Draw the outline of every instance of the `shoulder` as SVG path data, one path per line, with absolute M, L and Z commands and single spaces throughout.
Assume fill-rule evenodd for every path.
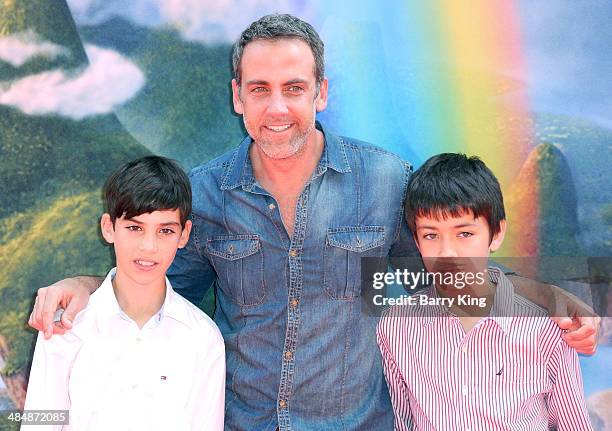
M 514 300 L 515 314 L 519 316 L 538 317 L 547 317 L 549 312 L 545 309 L 533 302 L 514 292 Z
M 551 356 L 554 350 L 558 348 L 559 344 L 564 342 L 562 338 L 562 331 L 556 323 L 552 320 L 547 311 L 543 308 L 523 297 L 515 293 L 514 296 L 514 316 L 512 322 L 512 331 L 517 336 L 531 339 L 535 342 L 540 354 L 545 360 Z
M 224 342 L 220 331 L 215 323 L 209 316 L 196 306 L 175 292 L 173 290 L 172 295 L 172 300 L 178 311 L 181 315 L 182 320 L 186 323 L 192 336 L 197 337 L 198 340 L 203 340 L 209 351 L 211 347 L 224 350 Z
M 208 162 L 192 169 L 189 173 L 189 178 L 192 190 L 192 204 L 193 214 L 198 215 L 208 214 L 217 212 L 220 208 L 222 204 L 222 185 L 226 180 L 227 174 L 237 162 L 236 161 L 240 147 L 237 147 Z
M 192 183 L 216 177 L 220 177 L 226 170 L 230 166 L 232 165 L 238 153 L 239 147 L 233 149 L 211 160 L 192 169 L 189 173 L 189 177 Z
M 83 334 L 80 332 L 78 336 L 76 332 L 83 328 L 82 323 L 78 329 L 77 329 L 75 320 L 75 325 L 72 330 L 62 334 L 55 334 L 49 339 L 45 339 L 42 332 L 39 332 L 37 338 L 35 348 L 37 352 L 44 352 L 44 356 L 55 358 L 57 360 L 71 362 L 77 354 L 83 343 Z
M 402 159 L 399 155 L 373 144 L 356 139 L 344 136 L 338 136 L 338 141 L 347 154 L 349 163 L 352 165 L 352 161 L 350 155 L 364 161 L 373 162 L 377 164 L 375 166 L 365 165 L 364 168 L 373 168 L 378 170 L 387 168 L 397 170 L 404 172 L 410 172 L 412 168 L 411 164 L 407 161 Z

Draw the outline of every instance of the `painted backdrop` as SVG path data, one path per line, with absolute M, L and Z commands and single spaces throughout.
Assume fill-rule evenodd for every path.
M 612 37 L 612 4 L 604 0 L 573 2 L 561 0 L 387 1 L 211 0 L 0 0 L 0 369 L 0 410 L 19 407 L 23 404 L 33 337 L 25 325 L 35 289 L 72 274 L 104 274 L 113 263 L 110 248 L 103 246 L 97 228 L 100 212 L 100 187 L 107 174 L 121 162 L 152 152 L 178 159 L 187 170 L 237 145 L 244 134 L 240 118 L 232 113 L 230 93 L 230 45 L 244 27 L 265 13 L 290 12 L 314 24 L 326 44 L 326 64 L 330 85 L 329 108 L 318 117 L 333 130 L 383 146 L 418 165 L 429 156 L 442 151 L 458 151 L 479 155 L 492 167 L 502 182 L 509 214 L 510 240 L 501 255 L 565 257 L 563 281 L 566 286 L 593 284 L 593 256 L 610 257 L 612 242 L 612 190 L 609 179 L 612 141 L 612 71 L 608 45 Z M 598 355 L 581 360 L 589 406 L 597 430 L 612 429 L 612 327 L 605 320 Z M 587 299 L 604 315 L 609 315 L 610 281 L 605 269 L 597 273 L 597 289 Z M 202 306 L 212 313 L 210 296 Z

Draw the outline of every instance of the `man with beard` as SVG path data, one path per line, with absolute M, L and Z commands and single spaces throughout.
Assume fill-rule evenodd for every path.
M 329 84 L 324 74 L 323 43 L 311 25 L 293 16 L 275 14 L 262 17 L 247 28 L 234 46 L 232 91 L 234 110 L 242 116 L 249 136 L 235 149 L 193 170 L 190 175 L 193 190 L 192 235 L 186 247 L 180 251 L 168 273 L 174 289 L 196 304 L 210 287 L 215 285 L 216 299 L 215 321 L 225 338 L 227 360 L 226 397 L 226 430 L 354 430 L 393 429 L 393 416 L 375 337 L 377 318 L 361 314 L 360 257 L 416 256 L 416 249 L 402 216 L 402 205 L 411 165 L 383 149 L 351 139 L 334 135 L 315 120 L 316 113 L 326 109 Z M 31 325 L 53 333 L 52 314 L 59 303 L 67 306 L 61 324 L 70 328 L 70 320 L 87 302 L 88 292 L 97 288 L 95 278 L 81 278 L 40 290 L 37 308 L 32 312 Z M 589 349 L 594 349 L 593 325 L 591 321 L 577 338 Z

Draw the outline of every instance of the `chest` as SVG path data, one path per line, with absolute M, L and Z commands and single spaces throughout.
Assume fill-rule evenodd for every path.
M 72 402 L 71 411 L 83 418 L 105 417 L 108 412 L 124 413 L 129 416 L 138 412 L 146 412 L 160 408 L 179 413 L 184 409 L 188 399 L 193 374 L 196 369 L 196 355 L 176 339 L 163 336 L 144 337 L 124 331 L 120 331 L 112 337 L 99 337 L 85 341 L 74 361 L 69 383 L 69 391 Z
M 292 236 L 294 231 L 295 216 L 296 212 L 296 207 L 300 193 L 292 192 L 293 193 L 275 194 L 274 197 L 278 205 L 278 208 L 284 225 L 289 235 Z
M 509 403 L 519 403 L 536 396 L 546 394 L 550 388 L 546 361 L 541 352 L 537 337 L 513 332 L 505 335 L 492 321 L 482 322 L 475 326 L 466 334 L 458 320 L 452 321 L 441 317 L 426 326 L 418 325 L 402 337 L 411 348 L 406 351 L 396 350 L 398 362 L 407 365 L 402 371 L 409 387 L 423 400 L 431 400 L 445 394 L 451 394 L 458 397 L 458 402 L 466 397 L 488 394 L 487 396 L 507 399 Z M 427 380 L 431 385 L 422 385 L 422 380 Z

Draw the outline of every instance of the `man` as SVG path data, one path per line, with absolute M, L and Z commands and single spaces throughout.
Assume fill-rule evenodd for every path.
M 402 217 L 402 203 L 411 166 L 389 152 L 349 138 L 335 136 L 315 121 L 316 113 L 327 107 L 328 82 L 324 75 L 323 44 L 312 26 L 290 15 L 268 15 L 249 25 L 234 47 L 232 88 L 234 109 L 242 116 L 249 135 L 238 148 L 190 172 L 193 194 L 193 232 L 186 248 L 179 252 L 168 274 L 175 289 L 193 302 L 199 301 L 211 284 L 216 286 L 215 320 L 225 338 L 227 359 L 226 430 L 365 430 L 393 428 L 393 417 L 375 337 L 376 318 L 360 313 L 360 257 L 408 256 L 417 253 Z M 58 303 L 67 307 L 61 323 L 70 328 L 70 319 L 88 300 L 83 285 L 93 291 L 99 282 L 90 278 L 73 280 L 41 291 L 30 323 L 52 335 L 51 317 Z M 577 331 L 579 341 L 593 350 L 592 321 Z

